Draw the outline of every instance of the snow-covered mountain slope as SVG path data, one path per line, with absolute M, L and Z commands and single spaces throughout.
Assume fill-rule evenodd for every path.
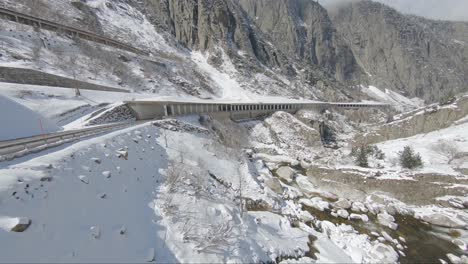
M 313 230 L 293 228 L 286 217 L 269 212 L 244 211 L 240 214 L 239 199 L 263 200 L 272 205 L 278 196 L 270 190 L 263 190 L 249 161 L 233 159 L 231 154 L 213 138 L 213 133 L 202 127 L 192 117 L 181 121 L 171 120 L 157 122 L 156 126 L 149 123 L 71 145 L 61 150 L 22 162 L 3 167 L 0 171 L 1 200 L 0 217 L 0 244 L 3 250 L 0 258 L 1 262 L 27 262 L 40 260 L 46 262 L 142 262 L 146 261 L 169 262 L 179 261 L 224 262 L 236 261 L 243 262 L 271 261 L 277 258 L 304 256 L 309 250 L 309 235 L 313 234 L 319 237 L 317 245 L 325 250 L 319 254 L 319 259 L 347 262 L 351 260 L 327 238 Z M 8 232 L 18 218 L 31 220 L 31 224 L 24 233 Z M 243 184 L 241 197 L 238 191 Z
M 457 154 L 468 153 L 468 123 L 465 123 L 453 126 L 425 134 L 421 134 L 411 137 L 388 141 L 378 144 L 377 144 L 387 155 L 387 160 L 397 160 L 398 152 L 402 151 L 405 146 L 412 146 L 416 152 L 420 153 L 425 166 L 421 171 L 429 173 L 452 174 L 460 174 L 452 168 L 464 169 L 468 169 L 468 162 L 464 161 L 461 156 L 456 157 Z

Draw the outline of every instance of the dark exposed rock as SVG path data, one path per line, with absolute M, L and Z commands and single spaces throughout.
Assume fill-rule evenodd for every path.
M 23 232 L 31 225 L 31 221 L 30 219 L 21 217 L 22 218 L 18 218 L 18 222 L 15 226 L 11 228 L 11 231 L 16 232 Z
M 356 1 L 351 4 L 345 5 L 332 14 L 332 19 L 338 31 L 348 43 L 361 67 L 370 74 L 371 83 L 379 87 L 399 90 L 409 97 L 417 96 L 430 101 L 437 101 L 450 93 L 455 93 L 467 88 L 464 84 L 468 81 L 468 49 L 464 43 L 468 42 L 468 23 L 440 22 L 413 16 L 404 15 L 389 7 L 379 3 L 365 0 L 367 1 Z

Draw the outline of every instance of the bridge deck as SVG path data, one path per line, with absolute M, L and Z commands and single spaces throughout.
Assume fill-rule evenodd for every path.
M 231 117 L 234 115 L 245 118 L 268 114 L 277 111 L 295 112 L 301 109 L 316 109 L 321 110 L 331 108 L 358 109 L 359 108 L 376 108 L 387 107 L 387 104 L 377 103 L 352 103 L 330 102 L 311 101 L 305 100 L 304 101 L 298 100 L 285 99 L 274 101 L 269 100 L 265 101 L 243 101 L 203 100 L 196 100 L 192 101 L 188 100 L 155 100 L 129 101 L 125 102 L 135 114 L 138 120 L 162 118 L 166 116 L 172 116 L 192 114 L 213 113 L 228 113 Z

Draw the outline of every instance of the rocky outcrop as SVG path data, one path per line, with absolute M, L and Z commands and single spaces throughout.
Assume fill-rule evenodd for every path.
M 355 60 L 351 51 L 337 35 L 327 12 L 321 5 L 314 1 L 302 0 L 270 1 L 271 0 L 240 0 L 242 6 L 252 19 L 256 26 L 265 34 L 267 34 L 275 46 L 288 55 L 305 64 L 315 66 L 329 73 L 341 82 L 345 82 L 354 80 L 360 76 L 360 69 Z
M 17 222 L 11 229 L 12 232 L 23 232 L 31 225 L 31 221 L 29 218 L 21 217 L 19 218 L 17 218 Z
M 417 17 L 404 15 L 391 8 L 379 3 L 365 0 L 367 1 L 357 1 L 341 7 L 332 15 L 332 19 L 338 31 L 347 42 L 361 67 L 369 74 L 371 83 L 379 87 L 402 91 L 407 96 L 417 96 L 431 102 L 436 101 L 451 93 L 456 93 L 466 89 L 465 84 L 468 80 L 468 65 L 466 43 L 468 43 L 467 34 L 467 28 L 450 22 L 438 22 Z
M 218 65 L 222 56 L 216 48 L 221 47 L 234 63 L 237 69 L 242 75 L 243 81 L 255 89 L 269 91 L 271 86 L 279 86 L 286 90 L 311 90 L 315 87 L 322 91 L 313 93 L 319 96 L 331 98 L 346 98 L 345 92 L 337 92 L 337 87 L 343 88 L 342 82 L 351 83 L 361 76 L 359 67 L 355 61 L 350 50 L 337 36 L 325 9 L 315 2 L 299 0 L 266 1 L 210 0 L 183 1 L 169 0 L 152 0 L 144 2 L 140 8 L 160 30 L 169 34 L 169 38 L 175 38 L 178 43 L 192 50 L 210 51 L 211 57 L 210 63 Z M 251 82 L 256 73 L 263 74 L 276 81 L 264 87 L 262 83 Z M 277 77 L 277 72 L 287 77 L 289 82 Z

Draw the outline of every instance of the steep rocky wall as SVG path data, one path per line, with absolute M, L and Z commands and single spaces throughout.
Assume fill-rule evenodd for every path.
M 468 96 L 465 96 L 450 105 L 442 106 L 435 105 L 424 109 L 408 117 L 380 126 L 376 131 L 363 135 L 359 135 L 354 139 L 358 143 L 365 142 L 369 144 L 372 144 L 388 140 L 409 137 L 423 133 L 427 133 L 449 127 L 456 121 L 467 116 L 468 114 Z
M 403 91 L 406 95 L 419 97 L 431 102 L 436 101 L 450 93 L 466 91 L 466 83 L 468 79 L 468 69 L 466 53 L 460 44 L 455 42 L 453 38 L 454 34 L 463 38 L 459 31 L 464 31 L 464 27 L 454 26 L 455 23 L 446 22 L 442 23 L 411 16 L 406 16 L 383 4 L 367 1 L 357 1 L 343 7 L 333 13 L 332 19 L 338 31 L 351 47 L 355 57 L 359 63 L 369 74 L 373 84 L 380 87 Z M 468 43 L 468 34 L 464 34 L 464 39 L 459 40 Z M 456 32 L 451 34 L 446 32 Z
M 248 76 L 254 72 L 265 72 L 265 67 L 274 72 L 281 73 L 292 80 L 299 79 L 311 86 L 324 86 L 342 87 L 341 82 L 347 82 L 356 81 L 361 76 L 359 67 L 356 63 L 349 48 L 336 36 L 335 31 L 325 9 L 313 1 L 295 0 L 266 1 L 210 0 L 183 1 L 170 0 L 153 0 L 144 2 L 144 10 L 154 24 L 162 30 L 171 34 L 181 44 L 189 49 L 207 51 L 215 55 L 215 48 L 221 46 L 235 63 L 238 69 Z
M 339 37 L 336 32 L 326 10 L 321 5 L 314 1 L 302 0 L 268 1 L 270 0 L 240 0 L 241 5 L 246 11 L 260 30 L 269 36 L 275 46 L 288 55 L 305 64 L 316 66 L 329 73 L 341 82 L 346 82 L 355 80 L 361 77 L 361 71 L 355 60 L 351 51 Z

